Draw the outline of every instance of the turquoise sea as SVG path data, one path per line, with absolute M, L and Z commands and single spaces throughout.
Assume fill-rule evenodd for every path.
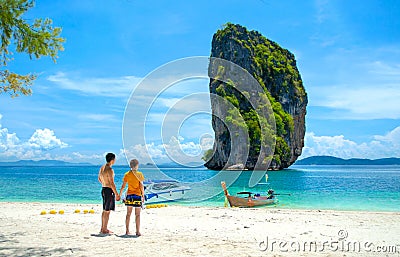
M 291 194 L 278 196 L 278 205 L 264 208 L 326 209 L 341 210 L 383 211 L 400 211 L 400 166 L 293 166 L 289 169 L 281 171 L 268 171 L 270 187 L 278 194 Z M 99 166 L 83 166 L 79 167 L 0 167 L 0 202 L 36 202 L 101 203 L 101 186 L 97 180 Z M 183 181 L 200 181 L 213 176 L 218 172 L 204 169 L 161 169 L 164 173 L 175 179 Z M 251 172 L 243 171 L 239 178 L 229 189 L 231 195 L 243 190 L 262 191 L 269 189 L 264 185 L 259 185 L 252 189 L 246 188 Z M 224 206 L 224 197 L 222 193 L 210 199 L 200 202 L 172 203 L 177 204 L 203 206 Z M 117 189 L 121 186 L 122 175 L 127 171 L 127 167 L 114 166 Z M 141 169 L 145 177 L 155 179 L 155 169 Z

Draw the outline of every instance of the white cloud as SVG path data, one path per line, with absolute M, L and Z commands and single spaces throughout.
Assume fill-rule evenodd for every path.
M 114 78 L 88 78 L 72 77 L 71 75 L 61 72 L 59 72 L 54 75 L 47 77 L 47 80 L 52 82 L 65 89 L 77 91 L 86 94 L 99 96 L 116 97 L 129 97 L 132 91 L 135 87 L 142 79 L 137 77 L 131 76 L 126 76 Z
M 385 135 L 375 135 L 370 142 L 357 143 L 351 140 L 347 139 L 342 135 L 334 136 L 317 136 L 312 132 L 306 133 L 305 140 L 305 145 L 301 158 L 319 155 L 328 155 L 346 159 L 353 158 L 368 158 L 372 159 L 392 157 L 400 157 L 400 127 L 397 127 Z
M 378 135 L 374 136 L 374 140 L 377 142 L 381 142 L 381 143 L 391 147 L 394 148 L 400 149 L 400 127 L 398 127 L 396 128 L 385 135 L 384 136 Z
M 37 129 L 27 141 L 23 141 L 19 139 L 16 133 L 10 133 L 7 128 L 2 128 L 2 125 L 0 123 L 0 161 L 9 161 L 27 159 L 31 159 L 35 160 L 40 159 L 52 159 L 50 155 L 49 150 L 64 148 L 69 145 L 56 137 L 55 132 L 47 128 L 43 129 Z
M 113 121 L 117 121 L 116 117 L 114 115 L 106 114 L 81 114 L 83 115 L 79 115 L 79 117 L 80 119 L 88 121 L 88 120 L 97 122 L 98 121 L 103 122 L 107 121 L 108 122 Z
M 156 144 L 154 142 L 148 143 L 144 145 L 140 144 L 135 145 L 126 149 L 126 153 L 129 158 L 136 158 L 143 162 L 152 162 L 152 160 L 157 163 L 162 163 L 175 162 L 183 164 L 191 162 L 202 162 L 201 158 L 205 150 L 212 148 L 213 143 L 213 139 L 211 135 L 206 135 L 200 138 L 198 143 L 191 141 L 185 141 L 185 139 L 181 137 L 171 137 L 168 143 L 164 143 Z
M 87 77 L 78 75 L 74 72 L 68 73 L 62 72 L 58 72 L 53 75 L 48 76 L 46 79 L 64 89 L 76 91 L 88 95 L 112 97 L 123 97 L 127 98 L 131 96 L 131 92 L 135 94 L 136 98 L 141 97 L 146 97 L 151 96 L 151 99 L 159 98 L 159 93 L 161 93 L 165 98 L 163 103 L 169 105 L 174 103 L 174 100 L 169 100 L 176 98 L 176 96 L 186 95 L 191 93 L 208 92 L 208 78 L 193 78 L 185 80 L 182 80 L 182 75 L 164 75 L 159 78 L 158 74 L 149 76 L 144 80 L 140 77 L 132 76 L 110 77 L 96 78 L 98 77 Z M 140 84 L 141 86 L 138 90 L 137 87 Z
M 84 154 L 77 152 L 73 152 L 70 154 L 66 154 L 61 156 L 57 156 L 53 159 L 69 162 L 91 163 L 95 163 L 100 164 L 104 162 L 105 158 L 104 159 L 105 153 L 104 155 L 98 154 Z
M 149 156 L 154 159 L 162 159 L 166 158 L 166 156 L 163 151 L 163 145 L 156 145 L 153 143 L 148 143 L 150 144 L 142 145 L 138 144 L 138 145 L 133 146 L 133 154 L 139 159 L 147 159 L 150 157 Z
M 333 47 L 345 37 L 347 33 L 346 30 L 343 30 L 342 20 L 340 16 L 338 11 L 336 10 L 335 5 L 332 1 L 326 0 L 314 0 L 314 6 L 315 10 L 314 19 L 315 26 L 310 30 L 314 32 L 310 38 L 311 42 L 312 42 L 318 46 L 324 48 L 329 47 Z
M 146 125 L 146 129 L 151 127 L 151 134 L 146 132 L 146 137 L 150 136 L 153 140 L 155 135 L 153 131 L 158 130 L 163 133 L 163 137 L 168 139 L 172 136 L 179 134 L 187 138 L 196 138 L 205 132 L 212 132 L 211 123 L 211 116 L 210 97 L 209 93 L 199 93 L 197 94 L 190 94 L 181 98 L 174 98 L 170 99 L 164 98 L 158 98 L 152 108 L 143 120 L 136 120 L 136 123 L 145 121 Z
M 173 107 L 181 98 L 165 98 L 159 97 L 155 100 L 158 101 L 160 101 L 161 105 L 162 105 L 169 108 Z
M 326 0 L 317 0 L 315 1 L 316 13 L 316 22 L 320 24 L 324 22 L 329 16 L 329 12 L 327 9 L 329 8 L 328 4 L 330 3 Z
M 200 146 L 203 151 L 208 151 L 206 150 L 212 149 L 214 143 L 214 139 L 212 135 L 210 134 L 204 134 L 200 139 Z
M 387 76 L 393 77 L 398 83 L 400 80 L 400 66 L 399 64 L 389 65 L 388 64 L 381 61 L 375 61 L 369 64 L 368 63 L 369 71 L 372 73 L 382 75 L 387 78 Z
M 91 153 L 71 152 L 73 153 L 68 153 L 60 155 L 52 155 L 48 154 L 47 158 L 44 159 L 51 160 L 56 160 L 74 163 L 88 163 L 97 165 L 101 165 L 105 163 L 105 157 L 107 153 L 107 152 L 101 153 L 103 154 L 95 153 Z M 115 152 L 116 158 L 116 165 L 127 165 L 127 163 L 123 149 L 120 149 L 119 152 Z
M 64 148 L 68 146 L 69 145 L 63 142 L 54 135 L 54 131 L 46 128 L 44 129 L 38 129 L 36 130 L 28 141 L 28 146 L 32 148 L 44 149 L 48 150 L 49 149 L 60 148 Z
M 182 160 L 179 162 L 183 162 L 187 161 L 186 158 L 191 159 L 201 154 L 201 148 L 200 144 L 197 144 L 191 141 L 189 142 L 184 142 L 184 138 L 182 137 L 171 137 L 169 142 L 168 144 L 164 144 L 164 148 L 170 157 L 173 159 Z
M 8 129 L 6 128 L 2 128 L 1 122 L 0 124 L 0 155 L 3 151 L 7 151 L 9 148 L 13 148 L 17 146 L 18 146 L 20 141 L 16 134 L 17 133 L 9 133 Z M 2 116 L 0 113 L 0 122 L 2 117 Z
M 311 101 L 313 106 L 321 106 L 335 109 L 344 110 L 339 118 L 344 119 L 396 119 L 400 118 L 400 108 L 398 100 L 400 97 L 400 87 L 393 85 L 387 85 L 384 89 L 380 87 L 376 88 L 365 87 L 363 88 L 353 88 L 349 86 L 345 88 L 336 86 L 330 87 L 326 87 L 318 92 L 317 94 L 311 94 L 313 100 Z M 337 119 L 337 116 L 333 117 L 326 116 L 328 119 L 331 118 Z
M 347 80 L 346 83 L 341 84 L 325 85 L 317 87 L 310 86 L 306 89 L 309 95 L 309 106 L 326 107 L 336 111 L 335 115 L 326 115 L 325 118 L 328 119 L 394 119 L 400 119 L 400 105 L 398 100 L 400 97 L 400 65 L 397 64 L 391 65 L 378 61 L 369 63 L 360 66 L 364 71 L 354 70 L 348 72 L 353 72 L 353 80 Z
M 82 162 L 96 164 L 100 164 L 104 162 L 104 157 L 106 153 L 100 154 L 92 154 L 94 153 L 84 154 L 79 152 L 75 152 L 62 154 L 51 151 L 52 150 L 60 149 L 68 147 L 68 144 L 56 137 L 55 132 L 47 128 L 43 129 L 37 129 L 27 141 L 20 140 L 15 133 L 9 133 L 8 128 L 2 128 L 0 123 L 0 161 L 34 160 L 57 160 L 75 163 Z M 118 164 L 126 164 L 125 157 L 122 150 L 117 154 L 117 160 Z

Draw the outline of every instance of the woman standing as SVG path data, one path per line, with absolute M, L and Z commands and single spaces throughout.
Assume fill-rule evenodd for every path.
M 144 187 L 143 185 L 144 177 L 142 173 L 138 171 L 139 163 L 137 159 L 130 160 L 130 170 L 124 174 L 123 183 L 121 187 L 119 196 L 121 196 L 123 191 L 127 183 L 128 185 L 127 195 L 125 201 L 125 205 L 127 206 L 126 223 L 126 236 L 131 234 L 129 229 L 130 217 L 134 206 L 135 208 L 136 236 L 141 236 L 140 229 L 140 215 L 142 203 L 144 202 Z

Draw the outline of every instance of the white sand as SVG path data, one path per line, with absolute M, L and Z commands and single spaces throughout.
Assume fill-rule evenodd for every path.
M 0 203 L 0 256 L 289 256 L 400 256 L 400 213 L 347 212 L 331 211 L 275 209 L 271 208 L 252 209 L 189 207 L 171 206 L 155 209 L 142 210 L 142 237 L 124 237 L 125 206 L 117 205 L 117 211 L 111 213 L 109 229 L 115 232 L 115 235 L 103 236 L 99 234 L 101 205 L 22 203 Z M 40 215 L 41 210 L 65 210 L 65 215 Z M 95 209 L 95 214 L 73 214 L 75 209 L 85 210 Z M 133 218 L 130 230 L 134 232 Z M 349 242 L 351 250 L 346 250 Z

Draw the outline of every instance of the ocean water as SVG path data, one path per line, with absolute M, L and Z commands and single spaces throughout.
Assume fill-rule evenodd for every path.
M 248 191 L 263 192 L 272 187 L 279 196 L 277 205 L 263 208 L 325 209 L 340 210 L 385 211 L 400 212 L 400 166 L 293 166 L 292 168 L 281 171 L 268 171 L 269 185 L 258 185 L 252 189 L 247 186 L 251 172 L 244 171 L 229 189 L 231 195 L 244 190 Z M 101 203 L 101 186 L 97 180 L 99 166 L 90 166 L 86 167 L 0 167 L 0 202 L 36 202 Z M 218 172 L 205 169 L 162 169 L 163 172 L 172 178 L 182 181 L 189 182 L 201 181 L 213 176 Z M 204 201 L 196 202 L 176 202 L 171 204 L 206 206 L 224 206 L 224 196 L 221 190 L 220 194 Z M 118 167 L 114 167 L 117 189 L 120 189 L 123 174 L 127 171 L 127 167 Z M 141 169 L 146 178 L 156 179 L 158 173 L 153 169 Z M 210 189 L 215 189 L 215 185 L 210 185 Z

